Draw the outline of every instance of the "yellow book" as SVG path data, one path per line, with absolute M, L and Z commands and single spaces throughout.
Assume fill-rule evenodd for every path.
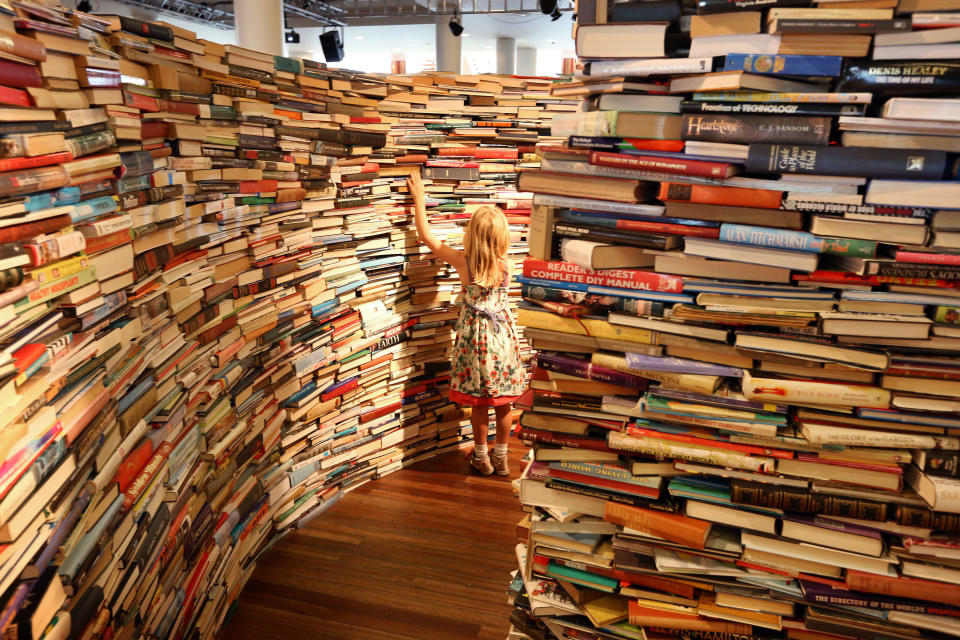
M 582 318 L 578 319 L 560 316 L 551 312 L 523 308 L 518 311 L 518 323 L 523 326 L 578 335 L 585 335 L 598 338 L 616 339 L 643 344 L 656 344 L 659 332 L 622 325 L 613 325 L 602 319 L 592 318 Z

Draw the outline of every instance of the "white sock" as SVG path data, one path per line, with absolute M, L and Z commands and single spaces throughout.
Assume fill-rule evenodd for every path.
M 488 446 L 485 442 L 481 444 L 475 444 L 474 452 L 474 456 L 481 459 L 488 456 Z
M 507 456 L 508 452 L 509 443 L 495 443 L 494 448 L 494 455 L 499 458 L 503 458 Z

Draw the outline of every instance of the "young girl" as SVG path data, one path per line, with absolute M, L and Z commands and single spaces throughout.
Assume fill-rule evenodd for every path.
M 506 259 L 509 243 L 508 223 L 503 213 L 495 207 L 482 207 L 472 215 L 464 236 L 464 251 L 459 251 L 447 246 L 431 234 L 426 216 L 424 188 L 419 175 L 414 173 L 406 182 L 415 204 L 416 223 L 419 239 L 437 256 L 453 266 L 458 272 L 463 288 L 463 304 L 457 323 L 457 335 L 452 360 L 451 401 L 472 407 L 471 420 L 475 445 L 471 465 L 483 475 L 497 474 L 504 476 L 509 474 L 507 455 L 512 402 L 524 391 L 524 371 L 519 359 L 519 347 L 516 330 L 508 305 L 508 287 L 510 266 Z M 488 455 L 487 445 L 489 409 L 492 405 L 496 416 L 496 442 L 492 456 Z

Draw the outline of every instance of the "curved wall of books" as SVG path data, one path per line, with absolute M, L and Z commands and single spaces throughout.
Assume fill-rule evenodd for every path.
M 2 341 L 0 513 L 3 610 L 0 628 L 40 637 L 93 637 L 106 631 L 163 637 L 207 636 L 219 627 L 264 546 L 326 508 L 347 488 L 383 476 L 414 461 L 459 447 L 469 435 L 469 417 L 448 401 L 446 391 L 458 279 L 418 246 L 404 182 L 407 174 L 423 171 L 435 231 L 456 245 L 472 209 L 488 202 L 501 206 L 511 222 L 511 253 L 523 261 L 531 199 L 514 188 L 516 169 L 537 164 L 534 148 L 555 112 L 576 109 L 576 102 L 549 96 L 550 80 L 481 76 L 366 76 L 200 40 L 186 30 L 124 18 L 99 19 L 64 8 L 19 7 L 9 16 L 0 2 L 0 155 L 0 337 Z

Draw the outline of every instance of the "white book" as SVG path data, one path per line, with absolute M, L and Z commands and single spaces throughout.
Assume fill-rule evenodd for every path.
M 775 265 L 780 267 L 809 272 L 816 270 L 818 263 L 818 255 L 811 253 L 778 249 L 733 243 L 707 238 L 685 237 L 683 253 L 688 255 L 761 265 Z
M 933 44 L 923 44 L 888 46 L 874 46 L 872 56 L 874 60 L 900 60 L 904 59 L 911 60 L 960 58 L 960 43 L 935 43 Z
M 778 54 L 781 42 L 781 36 L 774 34 L 755 34 L 751 35 L 736 34 L 730 35 L 698 37 L 692 39 L 689 54 L 690 58 L 705 58 L 717 56 L 724 56 L 731 53 L 760 54 Z
M 592 78 L 605 76 L 620 77 L 644 77 L 650 75 L 689 74 L 704 73 L 712 71 L 713 58 L 707 57 L 699 58 L 660 58 L 597 60 L 588 62 L 584 77 Z
M 954 122 L 960 122 L 960 98 L 921 98 L 895 97 L 888 100 L 883 108 L 882 115 L 887 118 L 900 118 Z M 954 54 L 957 58 L 960 54 Z
M 927 29 L 903 32 L 881 33 L 874 35 L 874 46 L 879 47 L 924 44 L 960 42 L 960 27 L 951 27 L 947 28 Z

